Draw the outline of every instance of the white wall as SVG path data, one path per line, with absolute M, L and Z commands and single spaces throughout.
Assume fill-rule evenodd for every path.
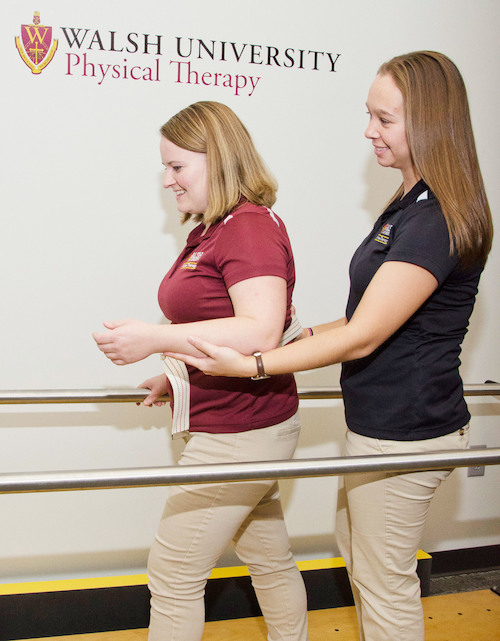
M 379 169 L 363 134 L 367 121 L 364 105 L 368 88 L 379 64 L 394 55 L 417 49 L 443 50 L 458 64 L 467 83 L 480 158 L 493 213 L 498 225 L 500 190 L 497 174 L 499 151 L 497 62 L 500 55 L 498 32 L 500 5 L 494 0 L 428 0 L 334 1 L 256 0 L 252 3 L 193 0 L 183 3 L 166 0 L 87 2 L 3 0 L 1 7 L 2 113 L 0 277 L 1 283 L 0 389 L 70 389 L 132 387 L 159 370 L 157 357 L 125 368 L 114 367 L 95 347 L 90 335 L 106 319 L 136 317 L 153 323 L 162 321 L 156 298 L 158 284 L 182 246 L 188 229 L 179 225 L 173 197 L 161 191 L 158 127 L 179 109 L 198 100 L 218 100 L 231 106 L 246 124 L 281 186 L 276 211 L 285 219 L 294 247 L 298 274 L 295 303 L 307 326 L 343 315 L 348 285 L 347 272 L 349 257 L 398 183 L 397 171 Z M 0 576 L 6 581 L 144 571 L 147 553 L 165 497 L 165 488 L 0 496 Z M 169 465 L 177 454 L 168 436 L 169 410 L 115 405 L 0 406 L 0 472 L 11 472 Z M 423 546 L 429 551 L 500 543 L 499 468 L 488 467 L 484 478 L 467 478 L 465 469 L 458 470 L 435 498 Z M 297 558 L 327 557 L 337 552 L 333 536 L 336 478 L 289 481 L 282 483 L 287 522 Z M 498 323 L 499 244 L 497 239 L 486 270 L 463 354 L 463 378 L 468 384 L 500 379 Z M 297 457 L 338 455 L 344 428 L 341 402 L 303 402 L 303 432 Z M 35 8 L 59 42 L 54 60 L 36 76 L 21 59 L 13 40 L 31 20 Z M 500 445 L 500 402 L 491 398 L 471 400 L 473 444 Z M 175 38 L 188 48 L 190 38 L 216 43 L 219 60 L 178 57 Z M 260 78 L 253 92 L 212 85 L 216 74 Z M 299 385 L 338 384 L 338 367 L 298 375 Z M 154 80 L 101 77 L 98 65 L 123 65 Z M 206 85 L 176 82 L 179 60 L 205 76 Z M 83 48 L 70 47 L 61 27 L 89 29 Z M 126 35 L 142 43 L 138 53 L 110 51 L 110 32 L 115 32 L 114 48 L 132 47 Z M 267 46 L 278 48 L 281 67 L 266 64 Z M 238 53 L 246 45 L 239 63 L 228 48 L 233 41 Z M 142 53 L 144 34 L 150 34 L 150 54 Z M 294 49 L 295 67 L 284 55 L 285 49 Z M 316 71 L 309 51 L 321 52 Z M 221 42 L 226 42 L 226 61 L 220 61 Z M 298 68 L 299 50 L 305 51 L 303 69 Z M 153 47 L 161 34 L 161 56 Z M 337 59 L 333 73 L 327 52 Z M 221 563 L 234 563 L 230 554 Z

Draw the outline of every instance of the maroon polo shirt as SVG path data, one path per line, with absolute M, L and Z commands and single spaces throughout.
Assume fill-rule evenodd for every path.
M 189 235 L 184 249 L 161 283 L 158 295 L 159 304 L 165 316 L 175 324 L 235 316 L 227 289 L 245 279 L 263 276 L 277 276 L 287 281 L 287 312 L 284 330 L 290 323 L 290 308 L 295 278 L 294 260 L 289 239 L 283 222 L 269 209 L 244 202 L 217 223 L 209 227 L 204 235 L 204 224 L 197 225 Z M 271 426 L 290 418 L 298 409 L 298 399 L 293 375 L 281 375 L 258 381 L 249 379 L 207 376 L 198 370 L 188 366 L 191 387 L 190 406 L 190 432 L 232 433 Z

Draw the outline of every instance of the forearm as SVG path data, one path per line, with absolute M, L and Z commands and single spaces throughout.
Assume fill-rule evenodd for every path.
M 318 325 L 312 327 L 313 335 L 319 334 L 336 328 L 341 327 L 347 324 L 347 320 L 345 316 L 335 321 Z
M 309 327 L 303 327 L 300 336 L 295 339 L 296 341 L 311 337 L 313 335 L 321 333 L 327 331 L 336 327 L 341 327 L 347 323 L 347 320 L 344 316 L 343 318 L 327 323 L 319 325 Z
M 276 349 L 273 349 L 262 354 L 264 369 L 268 375 L 275 375 L 320 368 L 331 364 L 360 358 L 369 354 L 377 345 L 367 340 L 359 326 L 340 323 L 334 328 Z M 253 377 L 258 373 L 254 355 L 245 355 L 227 346 L 217 346 L 194 335 L 189 342 L 203 353 L 203 358 L 179 353 L 170 353 L 170 355 L 198 368 L 206 374 L 214 376 Z
M 216 345 L 229 345 L 242 354 L 250 354 L 256 351 L 265 351 L 276 347 L 282 335 L 286 312 L 286 282 L 278 277 L 264 276 L 241 281 L 227 289 L 235 316 L 182 324 L 156 325 L 132 319 L 104 322 L 104 326 L 109 332 L 94 332 L 93 336 L 99 348 L 108 358 L 118 365 L 123 365 L 139 361 L 155 353 L 172 352 L 193 356 L 203 356 L 187 339 L 191 336 L 198 335 L 201 339 Z
M 271 322 L 268 327 L 252 318 L 239 316 L 180 324 L 162 325 L 152 325 L 152 353 L 177 352 L 200 356 L 200 352 L 188 342 L 188 337 L 194 335 L 214 344 L 228 346 L 244 354 L 251 354 L 256 351 L 266 351 L 276 346 L 281 335 L 280 328 L 274 327 Z
M 311 337 L 286 346 L 281 350 L 272 350 L 263 356 L 264 368 L 267 374 L 275 374 L 312 369 L 336 363 L 350 361 L 368 356 L 401 327 L 414 314 L 437 287 L 437 280 L 431 273 L 424 269 L 408 263 L 387 262 L 376 273 L 348 324 L 345 318 L 313 329 L 318 331 Z M 386 291 L 393 293 L 391 298 L 383 297 Z
M 288 345 L 282 348 L 272 350 L 263 354 L 264 368 L 267 374 L 274 375 L 291 372 L 304 371 L 354 359 L 367 355 L 367 348 L 361 338 L 354 329 L 341 320 L 329 324 L 320 326 L 322 329 L 311 337 Z M 255 359 L 247 358 L 242 361 L 242 368 L 252 376 L 256 373 Z M 326 325 L 330 325 L 329 330 Z

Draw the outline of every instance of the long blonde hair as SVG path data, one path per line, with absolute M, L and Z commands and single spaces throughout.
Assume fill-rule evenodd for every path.
M 277 183 L 266 167 L 244 125 L 229 107 L 221 103 L 209 101 L 202 101 L 193 104 L 180 111 L 161 127 L 160 131 L 163 136 L 177 146 L 190 151 L 207 154 L 208 190 L 208 207 L 205 213 L 192 216 L 197 221 L 203 219 L 205 223 L 213 224 L 234 208 L 243 197 L 254 204 L 272 207 L 276 201 Z M 183 222 L 189 220 L 193 214 L 185 213 Z
M 383 64 L 378 71 L 379 75 L 390 74 L 401 92 L 404 100 L 406 133 L 409 147 L 416 171 L 434 193 L 439 202 L 449 230 L 451 254 L 456 254 L 463 267 L 485 263 L 492 244 L 493 228 L 491 214 L 478 161 L 470 117 L 466 88 L 460 72 L 452 61 L 441 53 L 430 51 L 418 51 L 396 57 Z M 402 188 L 395 195 L 402 196 Z

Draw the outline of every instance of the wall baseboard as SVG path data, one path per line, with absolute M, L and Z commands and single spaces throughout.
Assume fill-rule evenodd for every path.
M 0 641 L 132 629 L 148 627 L 149 618 L 149 594 L 146 575 L 136 575 L 129 577 L 116 577 L 21 584 L 0 585 Z M 261 614 L 246 567 L 215 569 L 206 586 L 206 621 L 257 616 Z M 352 595 L 343 559 L 324 559 L 320 560 L 297 562 L 307 589 L 309 610 L 348 606 L 353 604 Z M 424 552 L 418 552 L 418 569 L 423 597 L 428 594 L 432 562 L 432 557 Z
M 500 568 L 500 545 L 493 545 L 480 547 L 435 552 L 431 553 L 432 557 L 432 576 L 449 575 L 484 570 L 492 570 Z

